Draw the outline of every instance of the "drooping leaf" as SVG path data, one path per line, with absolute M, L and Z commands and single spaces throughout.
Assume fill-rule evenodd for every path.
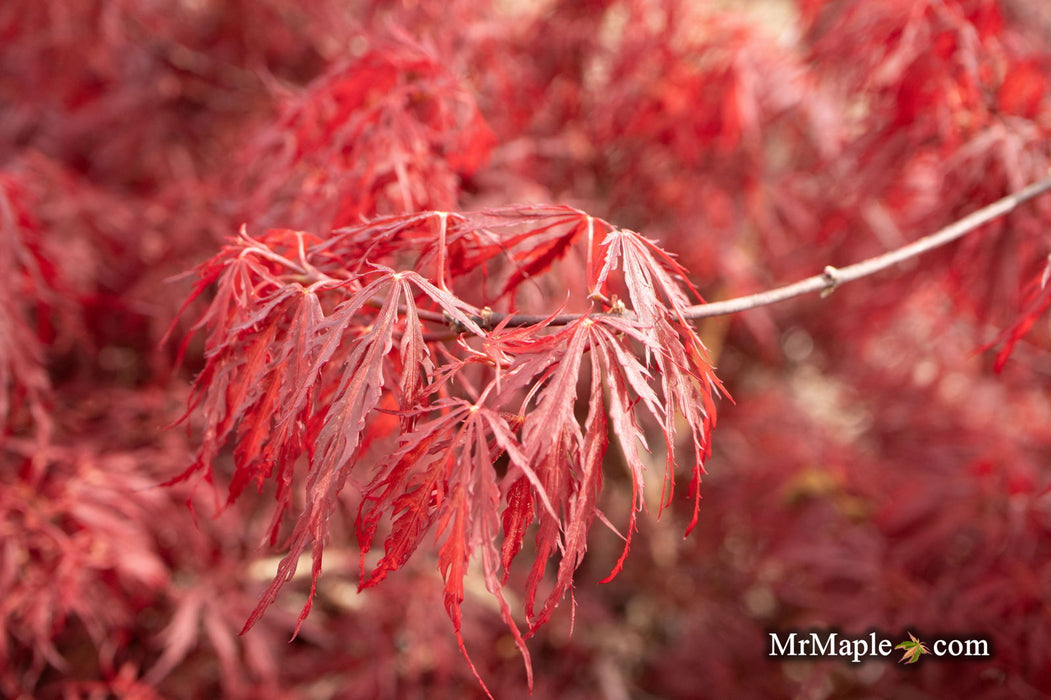
M 1032 281 L 1024 308 L 1012 325 L 1003 331 L 996 339 L 986 346 L 986 348 L 1003 343 L 1002 349 L 997 353 L 994 363 L 994 371 L 1001 372 L 1009 359 L 1011 354 L 1018 342 L 1026 336 L 1041 317 L 1045 315 L 1051 304 L 1051 285 L 1048 280 L 1051 276 L 1051 257 L 1037 279 Z

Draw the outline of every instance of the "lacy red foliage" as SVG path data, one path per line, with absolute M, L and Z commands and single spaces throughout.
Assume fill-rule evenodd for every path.
M 46 319 L 49 305 L 57 298 L 51 291 L 56 285 L 54 269 L 40 249 L 39 224 L 31 217 L 26 205 L 24 188 L 12 175 L 2 174 L 0 178 L 0 318 L 0 408 L 0 421 L 5 433 L 21 432 L 33 425 L 44 437 L 48 431 L 48 420 L 43 401 L 49 390 L 49 380 L 43 365 L 43 339 L 39 336 L 47 334 L 47 328 L 36 329 L 30 325 L 33 314 Z
M 580 697 L 1038 697 L 1051 693 L 1051 510 L 1049 201 L 1032 200 L 951 245 L 825 295 L 698 321 L 690 309 L 795 280 L 897 248 L 1046 176 L 1051 165 L 1051 9 L 1026 0 L 775 0 L 711 5 L 674 0 L 371 2 L 11 0 L 0 5 L 0 696 L 18 698 L 135 698 Z M 814 628 L 922 639 L 989 638 L 994 657 L 954 661 L 925 655 L 914 665 L 768 658 L 770 631 Z
M 356 532 L 364 558 L 386 515 L 392 520 L 382 560 L 362 570 L 362 587 L 372 586 L 403 565 L 433 528 L 439 541 L 439 567 L 446 581 L 446 605 L 459 637 L 464 576 L 475 553 L 480 553 L 486 583 L 524 654 L 524 642 L 501 591 L 530 524 L 537 521 L 536 559 L 526 580 L 525 613 L 531 633 L 545 621 L 568 590 L 582 558 L 601 489 L 608 423 L 623 449 L 633 485 L 625 555 L 634 531 L 647 469 L 639 458 L 637 405 L 661 428 L 667 448 L 666 501 L 671 502 L 677 422 L 681 419 L 690 434 L 695 525 L 702 461 L 709 448 L 716 381 L 703 345 L 686 319 L 685 272 L 652 242 L 570 208 L 526 208 L 462 214 L 431 212 L 378 219 L 319 239 L 297 231 L 271 230 L 259 241 L 246 234 L 202 267 L 197 293 L 215 287 L 215 296 L 196 328 L 207 331 L 204 368 L 197 380 L 190 410 L 199 409 L 206 425 L 200 456 L 185 476 L 210 469 L 223 444 L 233 440 L 237 468 L 229 487 L 232 501 L 249 482 L 276 479 L 278 504 L 271 532 L 273 541 L 296 488 L 294 464 L 306 455 L 305 500 L 277 576 L 246 627 L 254 623 L 293 574 L 306 544 L 313 542 L 313 579 L 316 587 L 330 519 L 352 470 L 371 456 L 379 464 L 365 489 Z M 493 309 L 536 273 L 545 270 L 579 238 L 600 259 L 583 261 L 586 274 L 575 292 L 600 312 L 611 289 L 621 289 L 634 312 L 628 317 L 623 302 L 607 299 L 611 316 L 586 313 L 566 326 L 553 326 L 553 317 L 508 328 L 509 318 L 489 332 Z M 456 336 L 424 337 L 423 317 L 453 325 L 460 333 L 455 347 L 439 351 L 438 346 Z M 559 553 L 558 575 L 538 612 L 535 605 L 547 560 Z M 587 356 L 591 386 L 586 417 L 579 421 L 573 412 Z M 387 460 L 368 454 L 376 441 L 398 444 Z M 468 269 L 481 276 L 473 294 L 459 291 L 471 278 Z M 378 262 L 404 263 L 410 271 L 396 272 Z M 393 410 L 399 421 L 393 434 L 385 417 Z M 507 457 L 506 472 L 498 478 L 496 461 Z M 455 295 L 480 298 L 474 307 Z M 430 273 L 438 287 L 412 269 Z M 299 620 L 310 610 L 313 588 Z
M 1046 108 L 1044 37 L 1021 26 L 1007 27 L 1001 3 L 984 0 L 955 0 L 951 2 L 889 2 L 870 12 L 859 6 L 828 7 L 814 16 L 807 35 L 817 63 L 843 90 L 862 91 L 865 111 L 858 137 L 849 147 L 866 176 L 854 187 L 842 216 L 843 229 L 829 234 L 850 242 L 851 257 L 877 250 L 856 247 L 863 241 L 847 233 L 860 227 L 873 231 L 872 243 L 908 239 L 910 233 L 941 227 L 969 210 L 974 202 L 994 199 L 1044 175 L 1051 163 L 1047 122 L 1040 116 Z M 946 255 L 954 300 L 964 310 L 1003 325 L 1022 301 L 1019 293 L 1026 274 L 1045 261 L 1047 240 L 1040 217 L 1021 215 L 1007 225 L 998 221 L 986 235 L 973 237 Z
M 243 156 L 244 215 L 267 225 L 277 224 L 321 230 L 356 223 L 364 217 L 423 210 L 455 208 L 461 177 L 471 175 L 486 159 L 493 139 L 466 86 L 441 65 L 439 58 L 419 47 L 394 44 L 373 50 L 346 65 L 338 64 L 298 93 L 283 97 L 276 121 L 251 140 Z

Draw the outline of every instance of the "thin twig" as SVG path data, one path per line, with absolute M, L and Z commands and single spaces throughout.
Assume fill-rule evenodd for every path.
M 947 244 L 972 232 L 981 226 L 1012 211 L 1020 205 L 1042 194 L 1051 190 L 1051 176 L 1001 199 L 923 238 L 894 250 L 842 268 L 826 267 L 822 273 L 788 285 L 756 294 L 691 307 L 686 310 L 686 318 L 697 319 L 735 313 L 775 303 L 798 296 L 819 291 L 827 293 L 848 282 L 863 278 Z
M 871 275 L 947 244 L 972 232 L 987 223 L 1009 213 L 1021 205 L 1051 190 L 1051 176 L 976 211 L 930 235 L 891 251 L 842 268 L 826 266 L 822 273 L 784 286 L 758 293 L 711 303 L 698 304 L 685 309 L 684 318 L 692 320 L 736 313 L 773 304 L 810 293 L 819 292 L 826 296 L 842 285 Z M 565 326 L 581 318 L 585 314 L 569 313 L 554 316 L 504 313 L 478 310 L 471 319 L 482 328 L 492 328 L 506 321 L 507 326 L 519 327 L 545 323 L 550 326 Z M 309 272 L 258 244 L 242 231 L 242 235 L 253 245 L 253 250 L 302 274 Z M 418 308 L 417 314 L 422 320 L 448 324 L 448 318 L 441 312 Z M 605 315 L 630 316 L 629 312 L 609 312 Z M 440 261 L 439 272 L 445 266 Z M 321 274 L 314 270 L 310 270 L 315 275 Z
M 842 268 L 826 267 L 822 273 L 790 284 L 763 292 L 716 302 L 696 305 L 686 309 L 684 316 L 690 320 L 732 314 L 776 303 L 807 294 L 821 291 L 825 296 L 844 284 L 866 277 L 947 244 L 972 232 L 988 222 L 1008 214 L 1022 204 L 1051 190 L 1051 176 L 1001 199 L 919 240 L 888 252 Z M 488 319 L 490 324 L 495 325 L 507 319 L 508 326 L 534 325 L 549 319 L 542 315 L 503 314 L 493 312 Z M 562 314 L 548 320 L 551 326 L 567 325 L 580 318 L 582 314 Z M 472 320 L 481 322 L 481 317 Z

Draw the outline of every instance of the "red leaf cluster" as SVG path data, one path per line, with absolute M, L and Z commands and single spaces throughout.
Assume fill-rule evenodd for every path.
M 0 300 L 0 423 L 5 433 L 21 431 L 19 427 L 35 423 L 39 432 L 46 433 L 48 421 L 43 402 L 49 389 L 49 381 L 43 366 L 43 339 L 39 336 L 47 332 L 46 328 L 36 329 L 31 326 L 32 316 L 46 317 L 54 281 L 54 270 L 40 249 L 39 225 L 27 211 L 24 188 L 12 176 L 4 174 L 0 176 Z M 15 415 L 14 407 L 22 409 L 27 415 Z
M 438 57 L 418 46 L 395 44 L 371 51 L 348 63 L 335 65 L 307 86 L 282 97 L 275 121 L 250 139 L 244 154 L 242 201 L 245 213 L 265 225 L 279 225 L 323 230 L 359 222 L 362 217 L 455 207 L 462 177 L 470 176 L 486 159 L 493 139 L 466 86 L 445 68 Z
M 610 578 L 622 567 L 642 504 L 646 467 L 639 455 L 639 406 L 664 436 L 667 459 L 664 501 L 672 502 L 678 423 L 684 421 L 691 447 L 694 514 L 688 529 L 696 523 L 700 476 L 715 412 L 712 394 L 720 389 L 703 346 L 684 314 L 689 302 L 682 269 L 651 241 L 569 208 L 523 208 L 460 214 L 432 212 L 381 218 L 319 238 L 295 230 L 271 230 L 258 240 L 246 233 L 203 267 L 197 294 L 214 285 L 216 293 L 196 328 L 207 332 L 205 358 L 190 405 L 205 419 L 205 433 L 199 457 L 187 473 L 209 472 L 222 445 L 233 442 L 236 470 L 229 487 L 232 501 L 248 483 L 276 479 L 278 505 L 270 532 L 273 541 L 296 487 L 295 464 L 306 456 L 305 496 L 278 574 L 246 626 L 252 625 L 294 573 L 302 551 L 312 542 L 314 587 L 319 575 L 330 521 L 348 479 L 377 441 L 397 446 L 367 477 L 356 530 L 362 554 L 362 587 L 370 587 L 403 566 L 432 530 L 437 541 L 447 609 L 459 637 L 464 581 L 471 559 L 479 554 L 486 582 L 529 665 L 524 641 L 502 591 L 528 531 L 536 524 L 536 556 L 525 583 L 525 612 L 530 634 L 545 622 L 568 590 L 586 549 L 588 531 L 597 513 L 610 429 L 620 444 L 633 486 L 625 549 Z M 551 318 L 509 326 L 510 316 L 489 331 L 493 308 L 578 242 L 584 242 L 586 281 L 575 292 L 591 299 L 592 311 L 563 326 Z M 464 268 L 481 278 L 481 308 L 462 301 L 453 292 L 465 286 Z M 390 521 L 382 559 L 368 567 L 364 561 L 385 519 Z M 560 557 L 552 588 L 536 608 L 549 558 Z M 577 418 L 578 385 L 588 376 L 586 416 Z M 620 288 L 629 303 L 607 300 L 608 312 L 595 305 Z M 408 263 L 410 270 L 399 272 L 378 262 Z M 424 320 L 439 321 L 438 332 L 424 333 Z M 387 417 L 392 410 L 399 420 L 392 434 Z M 430 271 L 436 285 L 411 269 Z M 438 347 L 458 335 L 455 349 Z

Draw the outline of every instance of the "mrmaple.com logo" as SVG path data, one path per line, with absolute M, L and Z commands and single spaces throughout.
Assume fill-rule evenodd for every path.
M 834 631 L 785 631 L 769 633 L 770 647 L 768 656 L 798 658 L 830 657 L 846 659 L 856 664 L 868 659 L 888 657 L 897 650 L 902 652 L 901 662 L 913 664 L 924 655 L 931 654 L 936 657 L 963 658 L 991 656 L 991 645 L 987 639 L 938 639 L 929 645 L 909 632 L 908 638 L 897 642 L 874 631 L 862 637 L 848 637 Z

